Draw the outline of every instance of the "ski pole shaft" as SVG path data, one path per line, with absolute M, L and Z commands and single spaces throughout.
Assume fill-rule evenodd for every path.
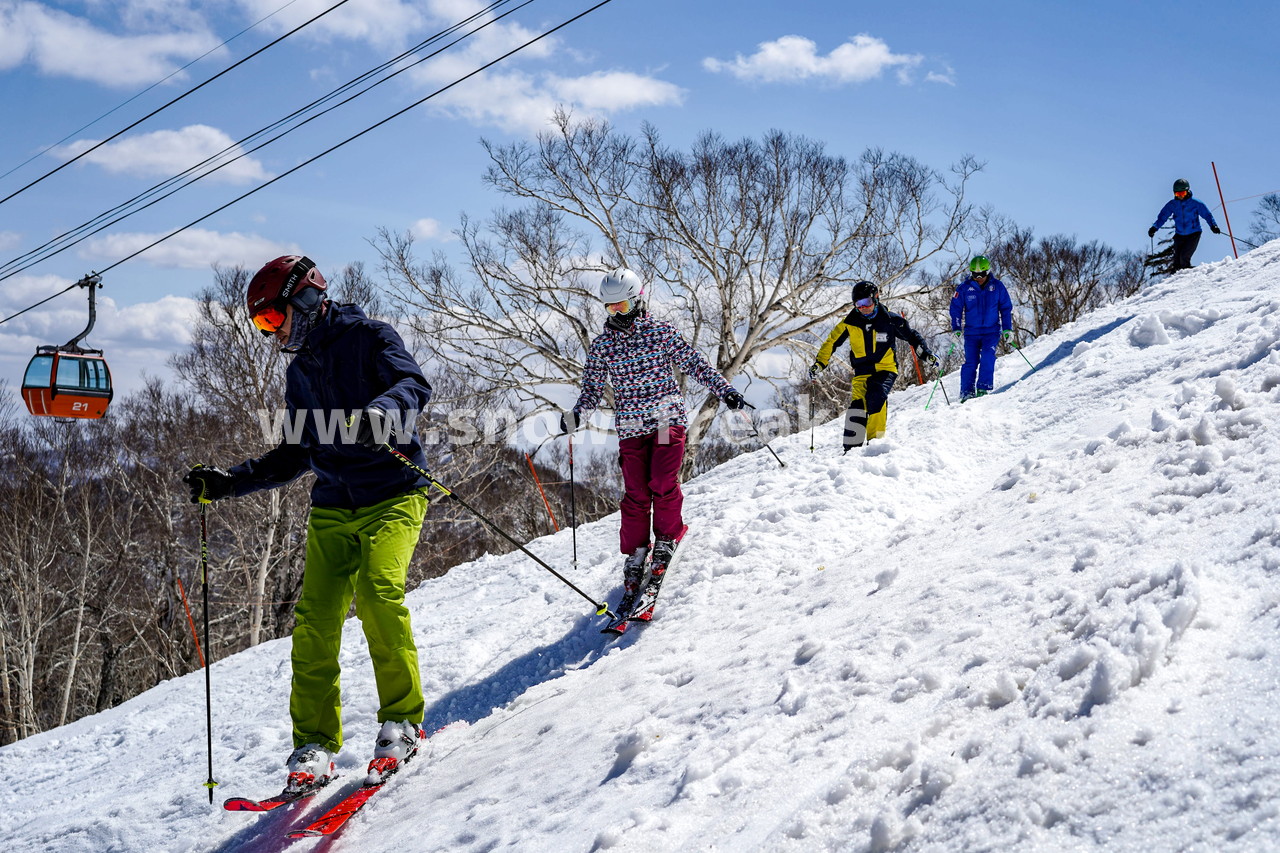
M 1011 343 L 1011 345 L 1023 358 L 1029 366 L 1033 372 L 1036 370 L 1036 366 L 1032 364 L 1022 351 L 1021 348 Z
M 810 450 L 811 454 L 814 452 L 815 406 L 816 381 L 810 380 L 810 387 L 809 412 L 809 417 L 811 425 L 811 433 Z
M 576 571 L 578 566 L 576 527 L 576 486 L 574 472 L 573 438 L 571 434 L 568 439 L 570 483 L 570 501 L 571 517 L 570 521 L 572 532 L 573 565 Z
M 934 387 L 931 392 L 924 408 L 927 410 L 935 392 L 941 384 L 942 374 L 939 368 L 937 378 Z M 944 360 L 950 357 L 956 347 L 957 343 L 953 341 L 951 346 L 944 357 Z M 949 407 L 950 403 L 944 386 L 943 389 L 944 397 Z
M 213 775 L 211 693 L 210 660 L 213 653 L 209 641 L 208 549 L 207 520 L 206 505 L 202 503 L 200 507 L 200 560 L 203 597 L 203 623 L 204 647 L 210 650 L 203 660 L 204 664 L 206 703 L 207 752 L 208 762 L 208 778 L 205 784 L 208 790 L 209 802 L 213 803 L 214 795 L 213 790 L 217 785 Z
M 762 441 L 764 447 L 770 452 L 781 467 L 785 468 L 786 464 L 769 445 L 768 442 L 764 442 L 762 438 L 756 429 L 751 419 L 750 415 L 744 412 L 749 427 L 753 436 Z M 754 411 L 756 407 L 744 401 L 744 405 Z
M 615 614 L 608 608 L 607 604 L 598 602 L 529 550 L 500 527 L 452 491 L 446 487 L 427 471 L 419 466 L 405 455 L 388 444 L 383 444 L 385 448 L 408 467 L 426 479 L 431 486 L 458 503 L 465 509 L 570 588 L 592 604 L 597 614 L 617 618 Z

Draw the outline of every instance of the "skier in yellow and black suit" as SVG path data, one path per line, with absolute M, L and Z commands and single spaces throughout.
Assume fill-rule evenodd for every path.
M 900 338 L 913 346 L 920 360 L 936 365 L 938 360 L 929 350 L 922 337 L 910 327 L 905 318 L 884 309 L 878 301 L 878 287 L 869 281 L 859 281 L 853 287 L 854 309 L 829 334 L 809 371 L 810 379 L 814 378 L 825 369 L 836 348 L 848 339 L 853 376 L 851 381 L 852 399 L 846 418 L 843 443 L 845 452 L 885 433 L 887 418 L 887 400 L 898 373 L 894 349 L 895 341 Z

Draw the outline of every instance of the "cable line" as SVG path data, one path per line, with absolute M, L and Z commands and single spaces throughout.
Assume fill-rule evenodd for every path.
M 157 203 L 297 130 L 314 120 L 348 103 L 398 75 L 434 57 L 488 26 L 499 21 L 535 1 L 528 0 L 482 24 L 461 37 L 380 79 L 354 94 L 299 122 L 287 130 L 192 177 L 193 173 L 216 161 L 245 144 L 275 129 L 283 126 L 430 45 L 461 29 L 478 18 L 514 0 L 497 0 L 484 9 L 432 36 L 410 49 L 370 70 L 290 114 L 246 136 L 184 171 L 161 182 L 121 204 L 29 251 L 0 265 L 0 282 L 80 243 L 92 236 Z M 113 220 L 103 223 L 103 219 L 128 210 Z M 139 203 L 149 198 L 153 199 L 144 205 Z
M 148 92 L 169 80 L 256 27 L 299 0 L 290 0 L 285 4 L 199 56 L 191 60 L 164 77 L 148 86 L 116 106 L 39 151 L 27 159 L 0 175 L 0 179 L 4 178 L 102 120 Z
M 613 0 L 602 0 L 596 4 L 540 34 L 474 70 L 357 133 L 304 161 L 266 182 L 244 193 L 213 210 L 102 269 L 99 274 L 107 272 L 224 210 L 295 172 L 382 126 L 523 50 L 608 4 Z
M 50 301 L 75 287 L 79 286 L 80 282 L 76 282 L 64 289 L 39 302 L 36 303 L 3 319 L 0 319 L 0 325 L 12 319 Z
M 169 107 L 175 104 L 294 34 L 350 1 L 351 0 L 338 0 L 337 3 L 223 70 L 161 106 L 112 135 L 100 141 L 74 157 L 15 191 L 0 199 L 1 205 L 74 163 Z

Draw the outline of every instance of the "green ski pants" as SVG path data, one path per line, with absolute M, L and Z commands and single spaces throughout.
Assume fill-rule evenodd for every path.
M 295 609 L 296 623 L 292 637 L 292 686 L 290 702 L 294 747 L 315 743 L 337 753 L 342 744 L 339 652 L 344 624 L 354 593 L 357 613 L 368 643 L 379 699 L 378 720 L 422 722 L 425 707 L 417 651 L 404 598 L 408 564 L 418 541 L 429 500 L 424 490 L 417 490 L 366 508 L 353 510 L 313 506 L 309 517 L 305 566 L 301 596 Z

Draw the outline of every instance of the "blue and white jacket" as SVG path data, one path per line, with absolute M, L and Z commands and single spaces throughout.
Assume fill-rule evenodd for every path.
M 672 367 L 678 367 L 721 399 L 733 387 L 671 324 L 643 314 L 625 331 L 606 326 L 603 333 L 592 342 L 588 351 L 581 392 L 572 410 L 579 418 L 598 407 L 607 379 L 614 391 L 615 425 L 620 439 L 648 435 L 664 426 L 687 425 L 687 411 Z
M 957 287 L 950 304 L 951 327 L 953 331 L 963 329 L 968 334 L 983 334 L 1012 329 L 1011 313 L 1012 303 L 1007 289 L 999 279 L 989 276 L 984 286 L 970 277 Z

